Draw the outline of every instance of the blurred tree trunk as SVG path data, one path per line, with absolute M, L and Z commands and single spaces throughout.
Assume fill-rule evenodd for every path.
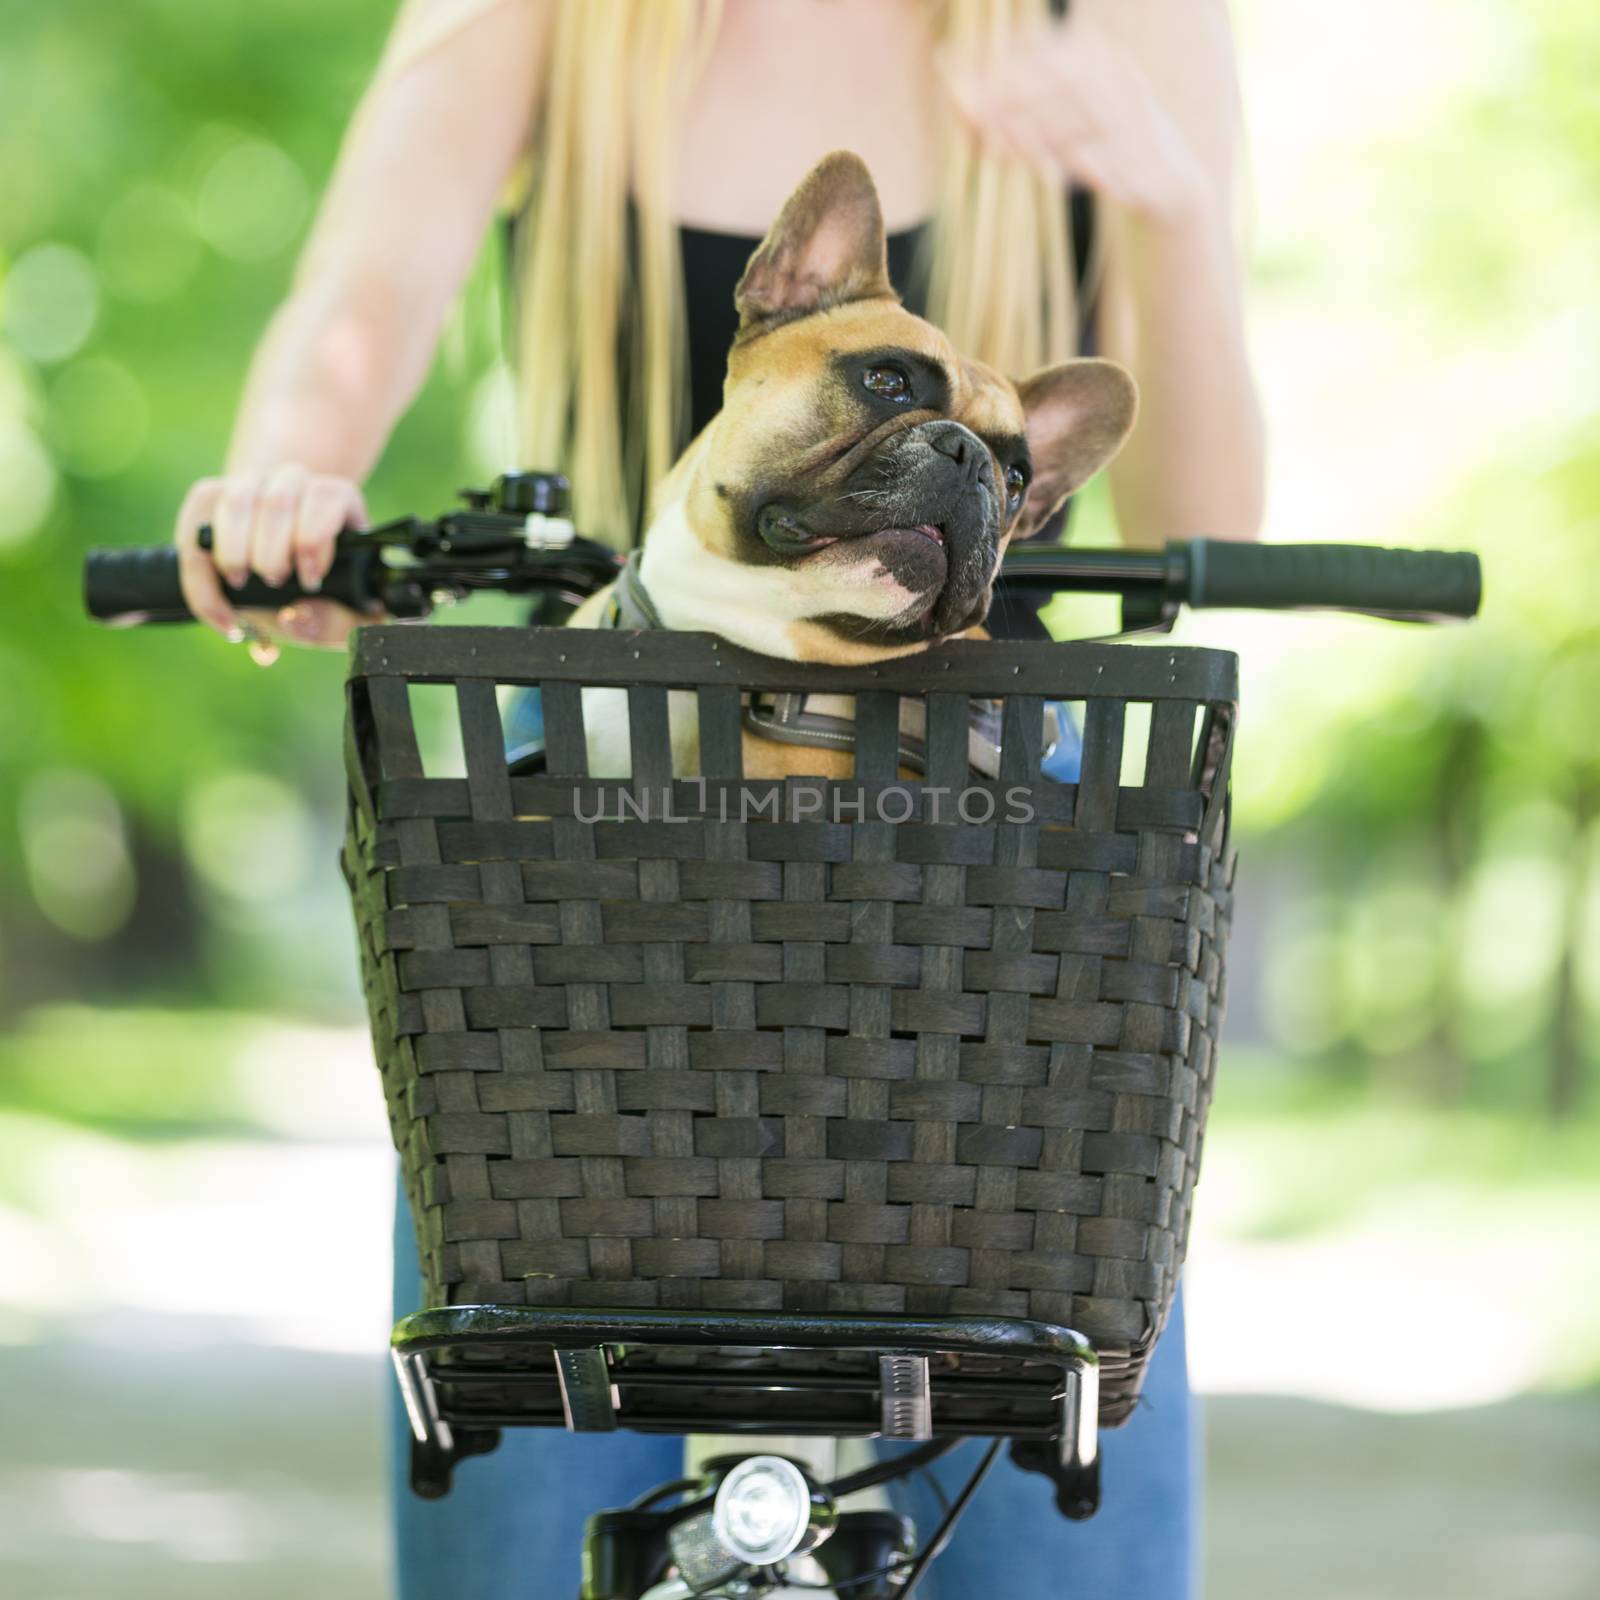
M 1556 976 L 1556 991 L 1552 1022 L 1547 1105 L 1551 1119 L 1562 1120 L 1579 1110 L 1584 1100 L 1588 1061 L 1585 1007 L 1578 976 L 1588 901 L 1592 848 L 1592 824 L 1600 805 L 1600 798 L 1593 787 L 1580 778 L 1574 797 L 1573 812 L 1574 826 L 1563 928 L 1563 946 Z
M 1460 716 L 1453 721 L 1441 761 L 1436 768 L 1433 814 L 1441 871 L 1441 902 L 1449 918 L 1452 978 L 1459 965 L 1459 934 L 1463 893 L 1470 868 L 1480 852 L 1484 730 L 1477 720 Z M 1424 1048 L 1424 1066 L 1437 1099 L 1457 1105 L 1466 1097 L 1467 1069 L 1456 1023 L 1457 985 L 1453 980 L 1445 988 L 1436 1010 L 1434 1031 Z
M 0 968 L 0 1029 L 10 1028 L 28 1007 L 65 1001 L 202 999 L 211 982 L 203 957 L 207 928 L 183 859 L 168 840 L 155 836 L 131 818 L 128 842 L 138 888 L 130 915 L 120 928 L 105 939 L 87 942 L 60 931 L 24 900 L 12 907 L 0 928 L 6 958 Z

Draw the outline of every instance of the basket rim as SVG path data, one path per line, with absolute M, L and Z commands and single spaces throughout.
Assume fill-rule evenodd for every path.
M 709 634 L 526 627 L 371 625 L 354 630 L 349 647 L 349 681 L 384 678 L 444 684 L 461 678 L 530 685 L 553 681 L 622 688 L 645 685 L 685 688 L 720 686 L 756 690 L 922 695 L 941 692 L 986 696 L 1039 695 L 1060 699 L 1182 700 L 1237 703 L 1239 656 L 1220 648 L 1126 643 L 977 641 L 958 640 L 882 663 L 847 666 L 800 662 L 755 654 Z

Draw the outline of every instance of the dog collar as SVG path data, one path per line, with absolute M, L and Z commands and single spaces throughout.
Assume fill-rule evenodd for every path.
M 664 629 L 664 624 L 643 582 L 640 572 L 640 552 L 634 551 L 628 558 L 614 586 L 610 602 L 602 619 L 602 627 L 633 631 Z
M 850 697 L 815 693 L 746 694 L 743 709 L 744 726 L 759 737 L 799 746 L 853 750 L 855 743 L 854 707 Z M 641 577 L 639 552 L 634 551 L 623 565 L 600 625 L 608 629 L 661 630 L 666 627 Z M 973 701 L 969 731 L 969 766 L 979 776 L 995 778 L 999 769 L 1000 703 L 993 701 Z M 903 701 L 898 755 L 902 765 L 918 775 L 926 771 L 925 712 L 920 702 Z
M 764 738 L 794 745 L 853 750 L 855 745 L 854 697 L 815 692 L 811 693 L 753 693 L 745 697 L 743 717 L 744 727 Z M 973 775 L 991 779 L 999 776 L 1001 709 L 1000 701 L 973 699 L 969 712 L 968 765 Z M 926 711 L 922 702 L 903 697 L 901 704 L 898 755 L 900 765 L 921 777 L 926 771 Z

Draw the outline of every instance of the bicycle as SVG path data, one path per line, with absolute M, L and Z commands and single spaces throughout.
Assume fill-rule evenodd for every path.
M 503 1427 L 630 1428 L 691 1436 L 692 1470 L 628 1507 L 597 1511 L 587 1530 L 582 1600 L 912 1596 L 1002 1448 L 1053 1481 L 1060 1512 L 1082 1519 L 1099 1504 L 1098 1428 L 1126 1419 L 1176 1285 L 1210 1087 L 1233 863 L 1228 800 L 1237 659 L 1219 650 L 1139 650 L 1120 643 L 968 643 L 854 670 L 769 661 L 700 635 L 374 626 L 353 636 L 346 760 L 351 792 L 346 854 L 377 1051 L 423 1256 L 429 1306 L 395 1326 L 391 1353 L 413 1431 L 411 1486 L 426 1497 L 448 1493 L 459 1461 L 494 1448 Z M 1108 593 L 1121 599 L 1121 634 L 1166 632 L 1183 608 L 1336 609 L 1428 622 L 1475 615 L 1481 587 L 1475 555 L 1333 546 L 1246 546 L 1197 539 L 1159 551 L 1014 550 L 1000 574 L 1011 594 Z M 431 523 L 410 517 L 343 538 L 322 594 L 410 619 L 484 589 L 530 597 L 547 623 L 617 576 L 621 558 L 572 530 L 559 477 L 512 473 Z M 763 696 L 841 694 L 853 705 L 853 781 L 744 781 L 738 743 Z M 85 604 L 101 620 L 186 620 L 172 550 L 91 551 Z M 925 1467 L 969 1438 L 990 1441 L 929 1538 L 889 1511 L 839 1504 Z M 455 684 L 467 776 L 428 774 L 411 723 L 410 684 Z M 630 711 L 631 775 L 618 781 L 587 774 L 584 696 L 620 691 Z M 509 763 L 497 687 L 538 692 L 540 748 Z M 690 692 L 699 705 L 701 772 L 674 772 L 667 697 Z M 1082 769 L 1070 783 L 1041 777 L 1049 732 L 1069 736 L 1060 704 L 1082 703 Z M 902 1454 L 842 1471 L 831 1441 L 865 1436 L 904 1442 Z M 999 729 L 992 772 L 972 766 L 973 706 Z M 1130 706 L 1149 705 L 1142 769 L 1125 773 Z M 234 603 L 279 606 L 298 596 L 250 581 Z M 939 795 L 985 801 L 984 817 L 938 815 Z M 903 703 L 922 706 L 909 751 Z

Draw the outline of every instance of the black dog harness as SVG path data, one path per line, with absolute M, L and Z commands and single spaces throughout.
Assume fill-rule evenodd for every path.
M 823 693 L 754 693 L 743 696 L 743 726 L 755 736 L 797 746 L 853 751 L 855 746 L 854 697 Z M 625 630 L 651 630 L 667 628 L 642 581 L 638 551 L 628 557 L 597 626 Z M 968 764 L 975 776 L 994 779 L 999 775 L 1001 703 L 994 700 L 972 700 L 970 714 Z M 900 763 L 918 776 L 926 774 L 926 711 L 920 702 L 902 697 L 899 754 Z

